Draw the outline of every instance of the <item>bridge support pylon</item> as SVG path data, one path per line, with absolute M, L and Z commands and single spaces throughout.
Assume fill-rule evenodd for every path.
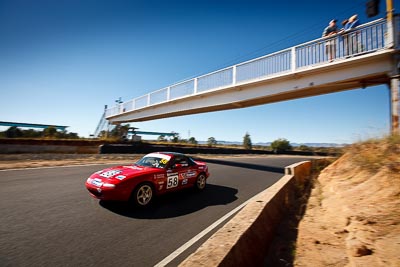
M 397 75 L 391 78 L 390 86 L 390 90 L 391 114 L 391 134 L 400 134 L 400 116 L 399 118 L 400 112 L 400 87 L 399 89 L 400 83 L 399 76 Z
M 393 57 L 392 77 L 391 77 L 389 86 L 390 92 L 390 104 L 391 130 L 391 134 L 400 134 L 400 87 L 400 56 L 397 52 Z M 388 27 L 387 31 L 388 35 L 387 46 L 390 47 L 394 47 L 399 50 L 400 45 L 400 41 L 399 37 L 394 38 L 398 32 L 398 24 L 394 23 L 394 11 L 393 0 L 386 0 L 387 22 Z
M 391 129 L 391 133 L 392 135 L 396 134 L 400 134 L 400 53 L 399 55 L 398 53 L 393 56 L 392 75 L 390 79 L 389 90 L 390 88 L 390 105 Z

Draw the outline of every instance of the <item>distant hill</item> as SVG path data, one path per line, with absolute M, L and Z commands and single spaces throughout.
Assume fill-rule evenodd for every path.
M 289 143 L 294 147 L 298 147 L 302 145 L 304 145 L 310 147 L 343 147 L 349 145 L 347 144 L 327 143 Z M 221 145 L 237 145 L 241 146 L 242 144 L 242 142 L 234 141 L 228 141 L 218 140 L 217 143 Z M 258 143 L 253 143 L 253 146 L 270 146 L 271 144 L 271 142 L 256 142 Z M 198 141 L 199 144 L 207 144 L 207 141 Z

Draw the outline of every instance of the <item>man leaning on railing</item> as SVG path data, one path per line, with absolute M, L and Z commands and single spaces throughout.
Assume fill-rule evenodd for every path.
M 336 54 L 336 38 L 330 38 L 325 42 L 326 52 L 326 53 L 331 63 L 334 59 Z M 330 21 L 329 25 L 325 28 L 323 32 L 322 37 L 331 37 L 337 34 L 338 30 L 338 28 L 336 24 L 337 21 L 338 20 L 334 19 Z
M 357 53 L 361 52 L 359 48 L 360 45 L 358 41 L 358 34 L 357 32 L 351 33 L 349 33 L 350 31 L 360 25 L 357 14 L 354 15 L 348 19 L 348 21 L 345 25 L 343 30 L 344 36 L 344 48 L 345 56 L 350 56 Z

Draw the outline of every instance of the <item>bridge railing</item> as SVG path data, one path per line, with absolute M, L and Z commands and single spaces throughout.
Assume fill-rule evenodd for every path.
M 218 90 L 269 78 L 287 73 L 292 73 L 305 68 L 322 64 L 328 64 L 334 60 L 345 60 L 348 58 L 377 51 L 386 48 L 387 27 L 385 19 L 381 19 L 361 25 L 351 31 L 341 33 L 329 38 L 321 38 L 305 43 L 271 54 L 241 63 L 219 70 L 191 79 L 164 88 L 120 104 L 106 110 L 106 117 L 109 117 L 131 111 L 138 110 L 150 106 L 207 92 Z M 331 56 L 328 49 L 333 47 Z

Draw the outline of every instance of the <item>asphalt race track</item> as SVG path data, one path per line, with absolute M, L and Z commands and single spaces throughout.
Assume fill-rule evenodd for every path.
M 271 185 L 283 176 L 283 167 L 308 158 L 302 157 L 269 157 L 259 158 L 220 158 L 207 160 L 211 173 L 206 190 L 201 193 L 189 190 L 160 197 L 148 210 L 137 210 L 120 203 L 103 203 L 90 197 L 84 186 L 85 179 L 92 173 L 111 165 L 63 167 L 0 171 L 0 266 L 154 266 L 192 238 L 239 205 Z M 168 266 L 176 266 L 192 252 L 214 232 L 211 232 L 168 264 Z

